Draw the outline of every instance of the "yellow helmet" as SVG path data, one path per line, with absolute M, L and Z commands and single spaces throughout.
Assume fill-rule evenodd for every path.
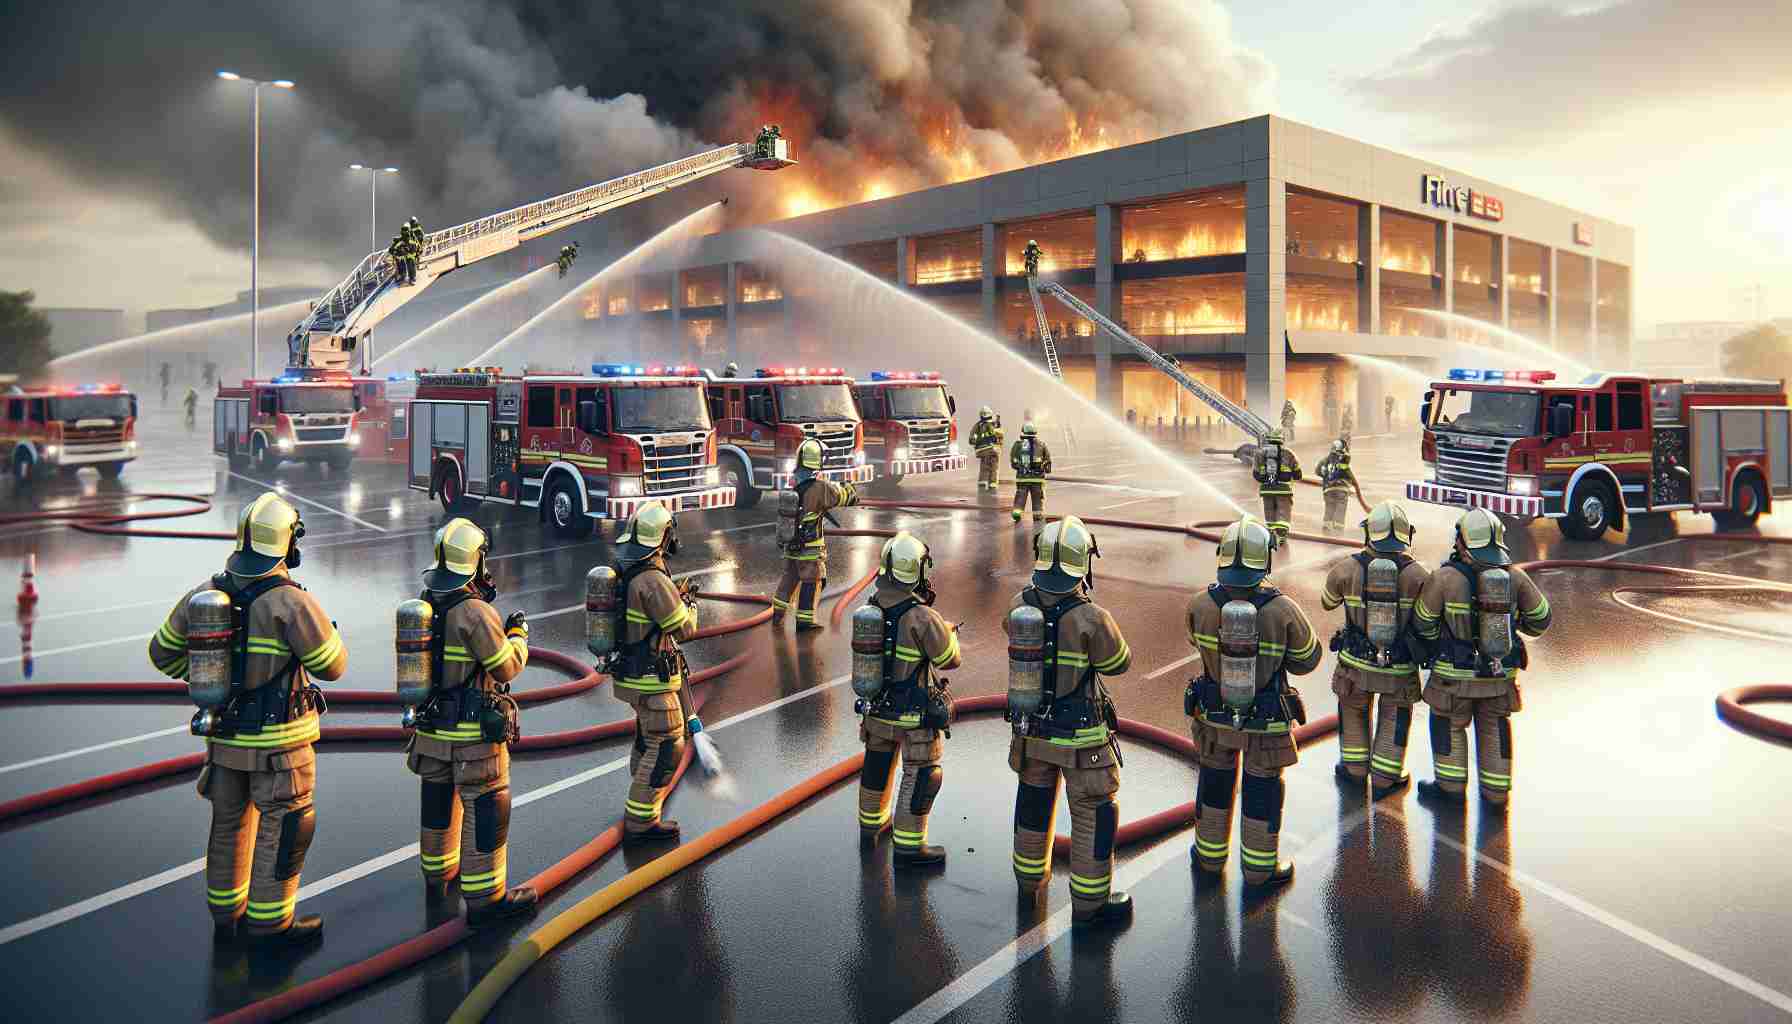
M 643 503 L 626 522 L 616 541 L 626 559 L 635 560 L 649 555 L 667 546 L 669 551 L 676 548 L 676 517 L 661 501 Z
M 1096 540 L 1079 517 L 1068 515 L 1045 526 L 1034 538 L 1035 559 L 1032 583 L 1038 589 L 1053 593 L 1070 593 L 1091 576 L 1093 559 L 1100 556 Z
M 1364 530 L 1365 542 L 1373 550 L 1383 553 L 1395 553 L 1404 551 L 1410 547 L 1415 530 L 1402 506 L 1390 500 L 1378 503 L 1360 524 Z
M 1021 431 L 1022 435 L 1028 437 L 1036 436 L 1037 429 L 1034 423 L 1029 420 L 1023 423 Z
M 1283 444 L 1285 440 L 1284 432 L 1279 428 L 1272 428 L 1263 436 L 1262 443 L 1269 444 Z
M 424 573 L 424 587 L 431 591 L 447 593 L 460 589 L 482 574 L 486 555 L 489 550 L 489 538 L 483 529 L 466 517 L 454 517 L 436 532 L 434 543 L 435 565 Z
M 275 492 L 269 491 L 259 496 L 241 511 L 235 533 L 235 549 L 226 561 L 226 570 L 234 575 L 251 578 L 263 576 L 273 571 L 283 562 L 291 569 L 299 564 L 298 540 L 304 536 L 304 525 L 296 508 Z
M 915 586 L 923 581 L 932 562 L 928 546 L 920 539 L 907 531 L 900 531 L 883 546 L 880 558 L 879 576 L 906 586 Z
M 983 405 L 978 412 L 981 419 L 991 419 L 995 416 L 994 411 L 989 405 Z
M 1481 565 L 1502 566 L 1510 564 L 1511 559 L 1504 540 L 1504 524 L 1497 516 L 1483 508 L 1472 508 L 1463 513 L 1456 525 L 1456 544 L 1458 551 L 1464 558 Z
M 1251 516 L 1246 516 L 1227 527 L 1217 547 L 1218 565 L 1217 579 L 1223 585 L 1240 588 L 1251 588 L 1259 585 L 1271 571 L 1274 540 L 1269 528 L 1261 521 Z
M 819 440 L 812 438 L 807 438 L 799 446 L 796 456 L 796 468 L 814 471 L 821 471 L 823 464 L 823 448 Z

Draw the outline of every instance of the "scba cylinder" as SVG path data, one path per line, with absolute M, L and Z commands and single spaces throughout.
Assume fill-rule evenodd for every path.
M 1512 577 L 1505 569 L 1484 569 L 1477 576 L 1477 644 L 1481 654 L 1492 662 L 1495 672 L 1503 671 L 1503 661 L 1512 654 L 1514 644 L 1512 617 L 1514 603 Z
M 1245 708 L 1255 700 L 1256 692 L 1259 637 L 1256 607 L 1248 600 L 1232 600 L 1223 605 L 1218 643 L 1221 666 L 1220 680 L 1221 696 L 1225 704 L 1234 708 Z
M 602 658 L 617 650 L 617 591 L 618 575 L 612 567 L 598 564 L 588 572 L 586 580 L 586 624 L 587 648 L 593 655 Z
M 852 619 L 852 659 L 851 678 L 854 691 L 859 697 L 869 700 L 876 698 L 884 688 L 884 614 L 881 608 L 867 604 L 856 611 Z
M 1375 558 L 1367 566 L 1364 594 L 1365 632 L 1378 654 L 1384 654 L 1392 649 L 1398 639 L 1400 630 L 1399 611 L 1399 566 L 1393 559 Z
M 1046 623 L 1043 611 L 1029 605 L 1021 605 L 1010 612 L 1008 620 L 1009 658 L 1008 710 L 1011 717 L 1030 715 L 1040 710 L 1044 702 L 1045 675 L 1044 654 L 1046 639 Z
M 229 596 L 215 588 L 194 593 L 187 602 L 188 636 L 188 693 L 193 703 L 203 709 L 215 708 L 228 700 L 233 683 L 231 642 L 233 630 L 232 606 Z
M 776 542 L 780 548 L 787 549 L 794 545 L 801 515 L 801 497 L 794 488 L 787 488 L 779 491 L 779 503 L 776 527 Z
M 419 598 L 401 602 L 395 613 L 395 675 L 397 694 L 401 703 L 408 707 L 415 707 L 428 700 L 433 682 L 433 660 L 431 646 L 434 611 L 429 603 Z

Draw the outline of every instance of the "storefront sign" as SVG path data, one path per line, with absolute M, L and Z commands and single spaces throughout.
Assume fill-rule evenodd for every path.
M 1592 225 L 1576 221 L 1573 226 L 1573 239 L 1576 245 L 1589 246 L 1594 245 L 1594 235 Z
M 1422 176 L 1422 202 L 1457 213 L 1497 222 L 1503 219 L 1503 200 L 1462 185 L 1452 186 L 1439 176 L 1426 174 Z

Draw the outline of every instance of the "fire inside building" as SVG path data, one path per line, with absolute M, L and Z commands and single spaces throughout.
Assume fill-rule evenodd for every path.
M 823 249 L 1038 358 L 1042 352 L 1023 276 L 1022 249 L 1031 238 L 1045 251 L 1040 271 L 1208 384 L 1266 414 L 1292 399 L 1307 422 L 1350 405 L 1380 413 L 1389 383 L 1343 356 L 1372 356 L 1436 373 L 1445 339 L 1497 345 L 1495 328 L 1506 328 L 1596 367 L 1623 368 L 1630 354 L 1634 238 L 1633 229 L 1406 156 L 1271 115 L 761 225 Z M 612 281 L 585 309 L 603 332 L 656 357 L 706 363 L 785 360 L 825 351 L 825 326 L 805 316 L 801 287 L 752 262 L 751 231 L 714 234 L 679 252 L 676 263 L 648 261 L 637 275 Z M 1172 382 L 1060 306 L 1051 325 L 1070 386 L 1144 422 L 1200 415 Z M 1401 393 L 1401 415 L 1412 416 L 1417 397 Z

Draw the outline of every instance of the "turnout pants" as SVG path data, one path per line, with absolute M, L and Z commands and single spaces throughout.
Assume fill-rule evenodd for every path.
M 1043 483 L 1017 482 L 1011 513 L 1014 522 L 1019 522 L 1028 504 L 1029 496 L 1032 503 L 1032 518 L 1034 522 L 1041 522 L 1044 518 L 1045 494 Z
M 984 452 L 977 452 L 978 468 L 978 483 L 980 491 L 985 488 L 992 490 L 996 489 L 999 484 L 999 451 L 994 448 Z
M 207 761 L 198 780 L 198 793 L 213 804 L 206 868 L 208 906 L 215 921 L 223 925 L 243 919 L 250 934 L 272 934 L 286 930 L 293 918 L 301 872 L 314 832 L 315 750 L 310 744 L 273 752 L 213 743 L 208 745 Z
M 1511 789 L 1513 750 L 1511 715 L 1522 709 L 1522 699 L 1516 678 L 1509 681 L 1489 680 L 1454 682 L 1434 678 L 1425 688 L 1423 697 L 1431 712 L 1430 728 L 1436 780 L 1440 788 L 1449 793 L 1465 793 L 1468 781 L 1468 728 L 1473 723 L 1480 795 L 1490 803 L 1505 804 Z M 1493 692 L 1491 696 L 1467 696 L 1463 693 L 1475 694 Z
M 1419 701 L 1420 686 L 1417 674 L 1405 675 L 1378 674 L 1371 676 L 1340 661 L 1331 684 L 1339 702 L 1339 740 L 1340 762 L 1353 777 L 1360 778 L 1370 775 L 1377 789 L 1395 785 L 1404 775 L 1404 762 L 1414 705 Z
M 943 744 L 939 730 L 906 727 L 866 716 L 859 731 L 866 750 L 859 788 L 858 821 L 863 834 L 875 838 L 892 819 L 891 790 L 900 757 L 901 781 L 894 805 L 893 843 L 898 850 L 917 851 L 926 841 L 928 817 L 944 779 L 941 767 Z
M 1279 541 L 1286 540 L 1291 524 L 1293 505 L 1293 497 L 1291 491 L 1281 491 L 1275 492 L 1261 491 L 1260 495 L 1263 503 L 1265 524 Z
M 1084 918 L 1095 914 L 1107 900 L 1112 886 L 1113 849 L 1118 823 L 1117 793 L 1120 785 L 1120 770 L 1112 742 L 1081 748 L 1062 747 L 1036 737 L 1015 737 L 1011 744 L 1010 767 L 1019 775 L 1015 808 L 1013 867 L 1022 895 L 1036 895 L 1051 881 L 1055 817 L 1060 780 L 1065 788 L 1071 817 L 1070 884 L 1074 917 Z
M 476 743 L 454 744 L 428 737 L 415 736 L 406 761 L 410 770 L 421 778 L 420 862 L 425 878 L 452 880 L 458 875 L 462 897 L 469 908 L 499 899 L 506 893 L 507 841 L 511 804 L 508 745 Z
M 1197 748 L 1200 768 L 1196 801 L 1196 860 L 1203 871 L 1222 872 L 1229 855 L 1235 792 L 1239 791 L 1239 766 L 1242 759 L 1244 774 L 1241 800 L 1240 861 L 1246 883 L 1261 884 L 1274 872 L 1278 864 L 1280 830 L 1285 793 L 1281 770 L 1298 762 L 1298 749 L 1291 732 L 1264 734 L 1213 726 L 1200 717 L 1193 719 L 1192 736 Z
M 1351 493 L 1348 489 L 1326 489 L 1324 493 L 1324 526 L 1329 529 L 1334 528 L 1341 528 L 1345 527 L 1347 503 Z
M 827 571 L 825 556 L 804 560 L 786 556 L 782 576 L 773 595 L 774 622 L 780 622 L 794 604 L 796 621 L 800 625 L 816 625 L 816 614 L 821 593 L 825 586 Z
M 635 834 L 652 829 L 661 819 L 663 802 L 687 747 L 686 719 L 679 690 L 646 693 L 625 689 L 617 691 L 617 696 L 636 710 L 635 740 L 630 759 L 631 783 L 625 805 L 625 832 Z

